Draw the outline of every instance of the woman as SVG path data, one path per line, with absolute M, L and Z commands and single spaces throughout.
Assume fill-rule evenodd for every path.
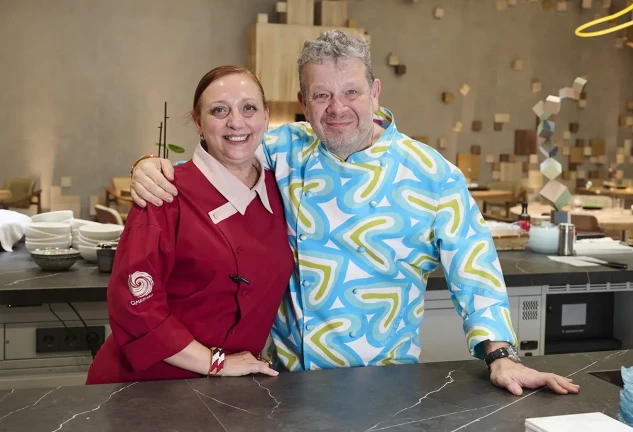
M 222 66 L 211 71 L 202 78 L 195 92 L 191 116 L 201 140 L 191 160 L 176 168 L 175 175 L 179 193 L 172 203 L 159 207 L 133 208 L 128 217 L 125 230 L 120 240 L 108 289 L 108 304 L 112 333 L 100 350 L 89 371 L 87 384 L 189 378 L 210 375 L 236 376 L 254 373 L 278 375 L 265 361 L 256 358 L 264 346 L 293 268 L 293 259 L 288 243 L 281 199 L 274 177 L 263 169 L 255 154 L 268 125 L 268 108 L 261 84 L 249 70 L 235 66 Z

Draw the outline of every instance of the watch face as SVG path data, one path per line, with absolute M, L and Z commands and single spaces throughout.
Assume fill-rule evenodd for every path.
M 520 362 L 519 354 L 514 346 L 507 346 L 506 349 L 508 353 L 510 358 L 511 358 L 517 362 Z

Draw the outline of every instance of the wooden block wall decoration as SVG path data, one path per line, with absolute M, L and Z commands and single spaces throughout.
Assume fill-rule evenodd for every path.
M 576 99 L 577 97 L 576 93 L 573 88 L 569 87 L 567 87 L 559 89 L 559 98 L 562 99 Z
M 546 98 L 546 100 L 544 106 L 544 112 L 552 114 L 559 114 L 561 105 L 561 101 L 560 97 L 551 95 Z
M 585 140 L 583 139 L 576 139 L 576 147 L 585 147 Z
M 584 147 L 584 155 L 588 157 L 592 155 L 592 151 L 591 147 Z
M 480 156 L 467 153 L 457 153 L 457 166 L 468 179 L 475 180 L 479 178 Z
M 317 23 L 322 26 L 339 27 L 345 27 L 348 19 L 348 2 L 344 0 L 323 0 L 319 3 L 317 3 Z
M 452 102 L 454 99 L 454 94 L 451 92 L 443 92 L 442 95 L 442 101 L 445 103 L 452 103 Z
M 511 163 L 516 163 L 516 155 L 514 154 L 509 154 L 508 157 L 509 155 L 508 161 Z
M 266 13 L 258 13 L 257 16 L 257 23 L 268 23 L 268 14 Z
M 612 3 L 612 0 L 602 0 L 602 7 L 606 9 L 611 7 Z
M 617 154 L 616 157 L 616 164 L 623 164 L 625 163 L 625 159 L 624 154 Z
M 401 64 L 395 66 L 395 73 L 398 77 L 399 76 L 406 74 L 407 69 L 406 66 L 407 65 Z
M 448 146 L 448 140 L 445 138 L 439 138 L 438 141 L 438 145 L 439 149 L 446 149 Z
M 626 104 L 626 109 L 629 111 L 633 111 L 633 101 L 627 101 Z
M 538 93 L 542 91 L 542 83 L 539 81 L 535 81 L 537 80 L 531 82 L 531 89 L 533 93 Z
M 433 13 L 434 18 L 437 19 L 443 19 L 445 14 L 445 13 L 444 9 L 439 7 L 435 7 Z
M 578 133 L 579 129 L 579 123 L 577 122 L 571 122 L 569 125 L 569 131 L 572 133 Z
M 616 179 L 620 180 L 624 178 L 624 171 L 622 170 L 616 170 Z
M 607 154 L 606 153 L 606 141 L 601 139 L 594 139 L 590 140 L 590 146 L 592 150 L 592 155 L 598 156 Z
M 493 130 L 496 131 L 502 131 L 503 129 L 503 123 L 494 122 L 493 126 Z
M 587 105 L 587 101 L 583 99 L 579 100 L 577 105 L 578 109 L 585 109 Z
M 496 113 L 494 116 L 494 122 L 508 124 L 506 123 L 510 123 L 510 115 L 505 113 Z
M 501 169 L 501 162 L 494 162 L 492 168 L 493 171 L 500 171 Z
M 394 55 L 395 54 L 390 54 L 388 57 L 388 65 L 391 66 L 396 66 L 400 64 L 398 56 Z
M 513 7 L 517 5 L 517 0 L 508 0 L 508 6 Z
M 508 0 L 497 0 L 496 5 L 497 11 L 502 11 L 508 8 Z
M 472 123 L 472 131 L 476 132 L 480 132 L 482 129 L 482 122 L 479 120 L 474 120 Z
M 564 12 L 568 10 L 568 5 L 566 0 L 559 0 L 556 4 L 556 10 L 559 12 Z
M 582 93 L 586 84 L 587 84 L 587 80 L 585 78 L 581 77 L 577 77 L 574 81 L 573 86 L 572 86 L 575 92 L 578 93 Z
M 563 133 L 563 136 L 564 140 L 568 140 L 571 139 L 571 132 L 567 130 L 566 129 Z
M 618 122 L 619 126 L 626 126 L 626 116 L 621 115 L 621 116 L 618 117 Z
M 562 147 L 562 154 L 565 156 L 569 156 L 571 152 L 571 149 L 572 148 L 564 146 L 566 147 Z
M 461 133 L 463 129 L 463 125 L 461 121 L 457 121 L 454 126 L 453 129 L 454 132 Z
M 562 174 L 562 178 L 565 180 L 571 180 L 571 171 L 563 171 Z
M 570 155 L 569 162 L 579 164 L 583 163 L 585 158 L 584 147 L 576 147 L 570 149 Z
M 606 164 L 606 156 L 604 155 L 599 155 L 601 156 L 597 156 L 597 163 L 600 164 Z
M 576 172 L 578 180 L 579 179 L 583 179 L 583 180 L 587 178 L 587 172 L 584 170 L 577 170 Z M 584 181 L 583 184 L 579 187 L 584 187 Z
M 514 59 L 512 62 L 512 69 L 515 71 L 521 71 L 523 68 L 523 60 L 519 59 Z
M 492 174 L 492 179 L 495 180 L 500 180 L 501 178 L 501 173 L 498 171 L 493 171 Z
M 582 0 L 581 5 L 582 9 L 592 9 L 593 4 L 592 0 Z
M 528 160 L 530 164 L 537 164 L 538 162 L 538 154 L 531 154 Z
M 487 154 L 485 158 L 485 162 L 489 164 L 493 164 L 495 161 L 495 156 L 491 154 Z
M 516 155 L 531 155 L 537 153 L 537 148 L 536 131 L 532 130 L 515 130 L 515 146 L 514 150 Z
M 623 145 L 625 154 L 632 154 L 631 152 L 633 148 L 633 139 L 625 139 Z
M 530 164 L 527 162 L 522 162 L 522 172 L 524 173 L 528 173 L 530 169 Z
M 553 1 L 551 0 L 543 0 L 542 5 L 543 10 L 548 11 L 552 9 L 553 5 Z
M 633 156 L 629 156 L 629 163 L 632 164 L 633 164 Z
M 472 145 L 471 148 L 471 154 L 480 155 L 481 153 L 481 146 L 479 145 Z
M 471 88 L 470 87 L 468 84 L 464 83 L 460 88 L 460 92 L 463 96 L 467 96 L 469 93 Z
M 275 11 L 278 13 L 287 13 L 288 9 L 288 3 L 285 1 L 278 1 L 275 5 Z
M 626 125 L 629 126 L 633 126 L 633 116 L 627 116 L 626 119 Z
M 348 19 L 347 22 L 347 27 L 350 28 L 358 28 L 359 26 L 358 20 L 356 19 Z
M 509 162 L 510 160 L 510 155 L 508 154 L 500 154 L 499 159 L 500 162 Z

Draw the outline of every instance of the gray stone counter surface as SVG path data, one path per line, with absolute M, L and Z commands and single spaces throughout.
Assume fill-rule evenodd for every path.
M 589 371 L 610 370 L 633 365 L 633 351 L 531 357 L 525 360 L 528 365 L 570 377 L 582 387 L 578 395 L 556 395 L 547 389 L 527 390 L 519 398 L 489 383 L 487 370 L 481 361 L 438 363 L 283 373 L 276 377 L 203 378 L 184 381 L 172 381 L 0 391 L 0 431 L 24 432 L 57 431 L 110 431 L 167 432 L 212 431 L 229 432 L 252 431 L 356 431 L 361 432 L 456 431 L 524 431 L 525 418 L 592 412 L 602 412 L 616 419 L 619 408 L 619 387 L 588 374 Z

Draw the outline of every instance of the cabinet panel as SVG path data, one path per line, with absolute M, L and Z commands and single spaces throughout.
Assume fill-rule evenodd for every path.
M 463 360 L 471 360 L 472 358 L 469 352 L 462 326 L 463 326 L 463 321 L 454 308 L 444 309 L 425 310 L 424 317 L 420 332 L 421 351 L 420 360 L 424 362 L 452 361 Z
M 297 58 L 301 51 L 305 41 L 318 38 L 321 33 L 332 28 L 328 27 L 282 24 L 257 23 L 251 26 L 248 33 L 248 66 L 256 75 L 260 79 L 269 100 L 289 102 L 297 101 L 297 93 L 299 89 L 299 81 L 297 69 Z M 364 30 L 359 28 L 340 28 L 338 29 L 356 36 L 363 35 Z

